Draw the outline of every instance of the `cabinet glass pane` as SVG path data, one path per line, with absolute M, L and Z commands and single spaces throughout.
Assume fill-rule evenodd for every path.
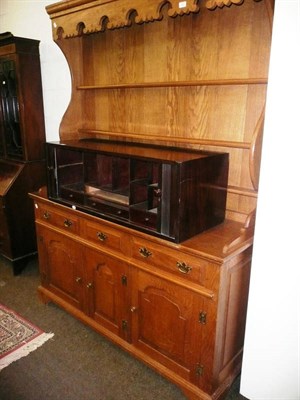
M 86 153 L 84 157 L 85 180 L 84 178 L 85 186 L 85 192 L 90 195 L 98 199 L 98 201 L 109 202 L 124 205 L 128 205 L 129 201 L 129 159 L 125 158 L 99 154 L 95 153 Z
M 83 199 L 84 190 L 83 173 L 84 172 L 83 165 L 83 161 L 82 152 L 78 151 L 61 149 L 57 148 L 54 154 L 55 172 L 57 176 L 58 188 L 58 196 L 64 199 L 69 200 L 73 202 L 77 202 L 81 203 Z
M 13 60 L 8 60 L 2 59 L 0 62 L 0 93 L 1 103 L 0 112 L 1 126 L 0 130 L 2 138 L 0 140 L 0 151 L 3 155 L 5 147 L 6 155 L 16 158 L 21 158 L 23 153 L 20 125 L 19 112 L 19 104 L 17 96 L 17 82 L 16 77 L 15 64 Z

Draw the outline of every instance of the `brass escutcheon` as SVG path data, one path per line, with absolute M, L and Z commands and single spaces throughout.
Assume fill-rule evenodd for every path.
M 48 211 L 44 212 L 43 217 L 43 218 L 47 220 L 50 219 L 50 214 Z
M 104 241 L 107 239 L 107 235 L 102 232 L 97 232 L 97 236 L 99 240 L 103 242 Z
M 68 228 L 72 226 L 72 221 L 68 219 L 65 219 L 64 222 L 64 226 Z

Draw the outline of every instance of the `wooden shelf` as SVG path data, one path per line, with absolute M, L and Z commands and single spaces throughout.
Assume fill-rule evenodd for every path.
M 249 142 L 228 141 L 222 140 L 216 140 L 204 139 L 180 137 L 171 136 L 155 135 L 145 135 L 137 133 L 121 132 L 112 132 L 100 130 L 92 129 L 80 129 L 77 131 L 81 134 L 90 135 L 88 136 L 92 137 L 96 135 L 125 138 L 130 139 L 134 139 L 163 142 L 175 142 L 178 144 L 187 144 L 204 145 L 218 147 L 233 148 L 249 150 L 251 147 L 251 143 Z
M 179 87 L 204 86 L 214 86 L 247 85 L 258 85 L 262 84 L 264 85 L 268 83 L 268 80 L 265 78 L 250 78 L 248 79 L 231 79 L 215 80 L 179 81 L 157 82 L 144 82 L 128 83 L 110 84 L 88 85 L 83 85 L 77 86 L 77 90 L 90 90 L 123 89 L 149 88 Z
M 228 193 L 230 193 L 244 196 L 249 197 L 257 198 L 257 191 L 252 189 L 245 188 L 233 186 L 229 185 L 227 191 L 228 189 Z

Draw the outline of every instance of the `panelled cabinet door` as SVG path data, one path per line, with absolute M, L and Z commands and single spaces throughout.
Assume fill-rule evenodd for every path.
M 94 251 L 89 249 L 85 249 L 84 260 L 85 258 L 85 266 L 87 273 L 87 292 L 89 315 L 97 322 L 115 334 L 130 342 L 130 327 L 128 319 L 128 308 L 130 292 L 130 281 L 128 278 L 128 265 L 114 258 L 104 255 L 100 252 Z
M 43 286 L 49 289 L 53 293 L 79 309 L 84 310 L 84 279 L 82 265 L 82 249 L 80 245 L 74 243 L 74 241 L 65 236 L 39 226 L 37 226 L 37 232 L 39 260 L 41 271 L 41 277 Z
M 199 315 L 205 315 L 205 298 L 185 288 L 173 283 L 153 276 L 141 271 L 136 271 L 137 279 L 137 291 L 134 290 L 133 304 L 131 308 L 132 312 L 132 338 L 133 344 L 145 353 L 185 379 L 199 385 L 199 377 L 203 372 L 203 367 L 201 363 L 202 349 L 206 344 L 204 340 L 206 335 L 204 326 L 199 319 Z

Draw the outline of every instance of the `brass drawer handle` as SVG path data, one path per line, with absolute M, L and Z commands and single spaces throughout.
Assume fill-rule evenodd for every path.
M 64 226 L 68 228 L 72 226 L 72 224 L 73 224 L 71 220 L 67 219 L 65 219 L 64 222 Z
M 44 211 L 43 217 L 44 219 L 49 220 L 51 216 L 51 215 L 47 210 L 45 213 Z
M 147 249 L 148 248 L 143 247 L 139 248 L 139 253 L 140 253 L 142 257 L 147 258 L 151 256 L 153 254 Z
M 101 232 L 97 232 L 97 236 L 99 240 L 103 242 L 107 239 L 107 235 L 105 233 Z
M 90 282 L 85 286 L 89 289 L 92 289 L 93 288 L 93 284 L 94 283 Z
M 192 267 L 188 265 L 184 262 L 177 261 L 177 267 L 180 272 L 184 274 L 185 274 L 189 273 L 192 269 Z

